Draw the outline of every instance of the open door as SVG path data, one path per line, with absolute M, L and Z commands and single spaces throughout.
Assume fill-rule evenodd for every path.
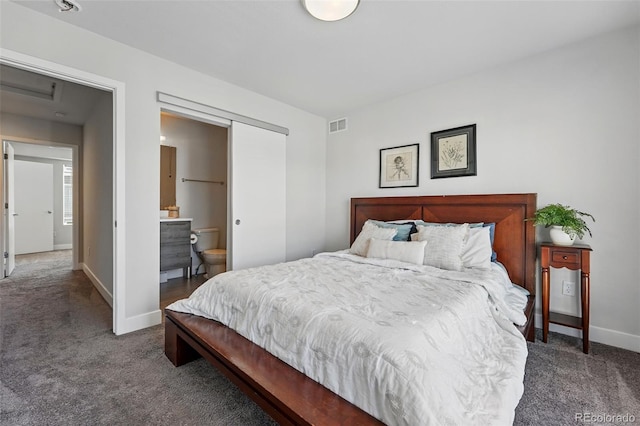
M 283 262 L 286 257 L 286 135 L 273 131 L 233 121 L 230 134 L 230 165 L 229 170 L 231 186 L 230 219 L 231 250 L 227 250 L 227 260 L 229 269 L 235 270 L 268 264 Z
M 9 277 L 15 268 L 15 200 L 14 196 L 15 192 L 14 177 L 14 150 L 12 145 L 7 141 L 3 141 L 3 149 L 5 161 L 4 164 L 4 181 L 5 185 L 4 198 L 4 217 L 4 253 L 5 265 L 3 277 Z

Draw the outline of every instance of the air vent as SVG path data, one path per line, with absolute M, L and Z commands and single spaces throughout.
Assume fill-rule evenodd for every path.
M 344 131 L 348 130 L 347 125 L 347 118 L 342 118 L 330 122 L 329 125 L 329 133 L 334 133 Z

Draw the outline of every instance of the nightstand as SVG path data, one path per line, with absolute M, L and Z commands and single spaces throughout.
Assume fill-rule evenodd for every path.
M 591 248 L 587 245 L 577 244 L 570 246 L 560 246 L 549 243 L 541 243 L 542 297 L 543 333 L 543 341 L 547 343 L 549 323 L 554 323 L 582 330 L 583 338 L 583 353 L 589 353 L 589 314 L 590 292 L 590 256 Z M 553 312 L 549 312 L 550 280 L 550 267 L 559 268 L 565 267 L 571 270 L 581 270 L 581 302 L 582 318 Z

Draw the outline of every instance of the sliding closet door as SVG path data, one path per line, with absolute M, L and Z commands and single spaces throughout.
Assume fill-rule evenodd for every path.
M 228 266 L 233 270 L 268 264 L 272 264 L 284 261 L 286 254 L 286 135 L 233 121 L 231 126 L 230 143 L 230 218 L 231 250 L 228 250 Z

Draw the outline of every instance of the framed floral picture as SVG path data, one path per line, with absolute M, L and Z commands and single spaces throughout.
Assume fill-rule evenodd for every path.
M 390 148 L 380 149 L 380 173 L 379 188 L 385 188 L 410 187 L 417 187 L 419 180 L 419 144 L 412 144 Z
M 476 124 L 431 133 L 431 179 L 439 178 L 465 176 L 474 176 L 477 174 L 476 151 Z

